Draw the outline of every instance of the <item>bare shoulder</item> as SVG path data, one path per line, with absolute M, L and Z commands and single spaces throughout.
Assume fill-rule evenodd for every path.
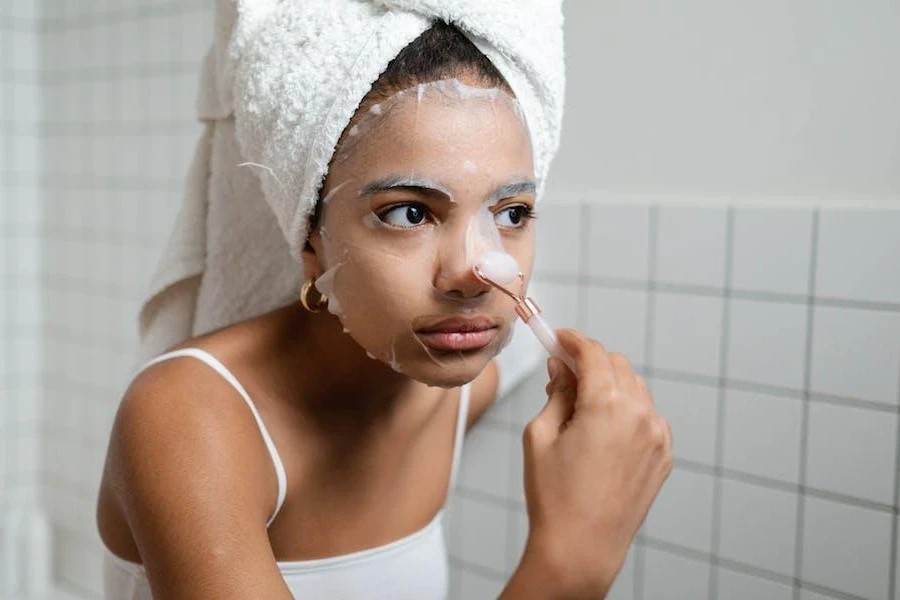
M 185 478 L 190 476 L 208 479 L 235 474 L 252 477 L 242 489 L 265 490 L 268 482 L 275 488 L 274 476 L 267 478 L 268 471 L 259 466 L 270 461 L 252 414 L 235 389 L 219 374 L 202 362 L 191 358 L 173 358 L 148 367 L 136 376 L 126 391 L 116 413 L 111 433 L 106 475 L 130 488 L 130 492 L 150 491 L 153 495 L 185 488 Z M 264 514 L 266 496 L 275 496 L 274 491 L 255 499 Z M 125 501 L 135 498 L 131 493 L 118 498 Z
M 243 564 L 258 583 L 276 591 L 279 580 L 264 524 L 276 502 L 277 486 L 271 462 L 251 412 L 235 389 L 209 366 L 193 358 L 172 358 L 146 368 L 136 376 L 124 394 L 113 423 L 101 490 L 120 511 L 138 550 L 154 592 L 166 597 L 190 597 L 201 590 L 207 592 L 230 580 L 227 571 Z M 185 580 L 197 576 L 190 584 Z
M 493 358 L 479 375 L 470 385 L 470 402 L 466 428 L 467 432 L 476 424 L 488 409 L 492 406 L 496 399 L 498 384 L 498 372 L 496 362 Z

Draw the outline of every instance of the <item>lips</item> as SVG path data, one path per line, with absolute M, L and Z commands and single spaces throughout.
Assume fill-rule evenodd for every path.
M 486 346 L 496 337 L 498 330 L 497 326 L 489 319 L 485 317 L 452 317 L 418 330 L 417 334 L 424 344 L 433 349 L 441 351 L 464 351 L 481 349 Z

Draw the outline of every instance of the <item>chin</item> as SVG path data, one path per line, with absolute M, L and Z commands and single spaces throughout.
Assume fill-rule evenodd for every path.
M 414 365 L 410 365 L 403 372 L 416 380 L 431 386 L 449 389 L 459 387 L 472 381 L 479 376 L 493 356 L 491 352 L 482 351 L 477 353 L 472 353 L 464 358 L 457 355 L 449 355 L 445 358 L 441 358 L 442 364 L 438 364 L 426 356 Z

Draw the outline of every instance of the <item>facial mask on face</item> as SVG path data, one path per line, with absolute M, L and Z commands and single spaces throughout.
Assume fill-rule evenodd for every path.
M 533 169 L 527 125 L 516 100 L 503 90 L 478 88 L 454 79 L 421 84 L 399 92 L 363 111 L 347 130 L 334 154 L 319 222 L 322 251 L 319 262 L 327 269 L 316 281 L 316 288 L 328 297 L 328 311 L 341 320 L 345 332 L 374 357 L 402 373 L 446 387 L 459 385 L 478 374 L 488 359 L 509 343 L 515 315 L 498 295 L 471 272 L 478 262 L 508 269 L 516 263 L 504 247 L 504 236 L 521 236 L 508 205 L 513 197 L 480 189 L 496 174 L 532 179 Z

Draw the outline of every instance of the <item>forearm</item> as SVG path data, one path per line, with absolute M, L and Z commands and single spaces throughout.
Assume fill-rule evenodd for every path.
M 566 570 L 563 565 L 556 564 L 542 548 L 528 544 L 516 570 L 497 600 L 602 600 L 606 597 L 611 580 L 600 585 L 589 591 L 576 583 L 571 576 L 566 574 Z

